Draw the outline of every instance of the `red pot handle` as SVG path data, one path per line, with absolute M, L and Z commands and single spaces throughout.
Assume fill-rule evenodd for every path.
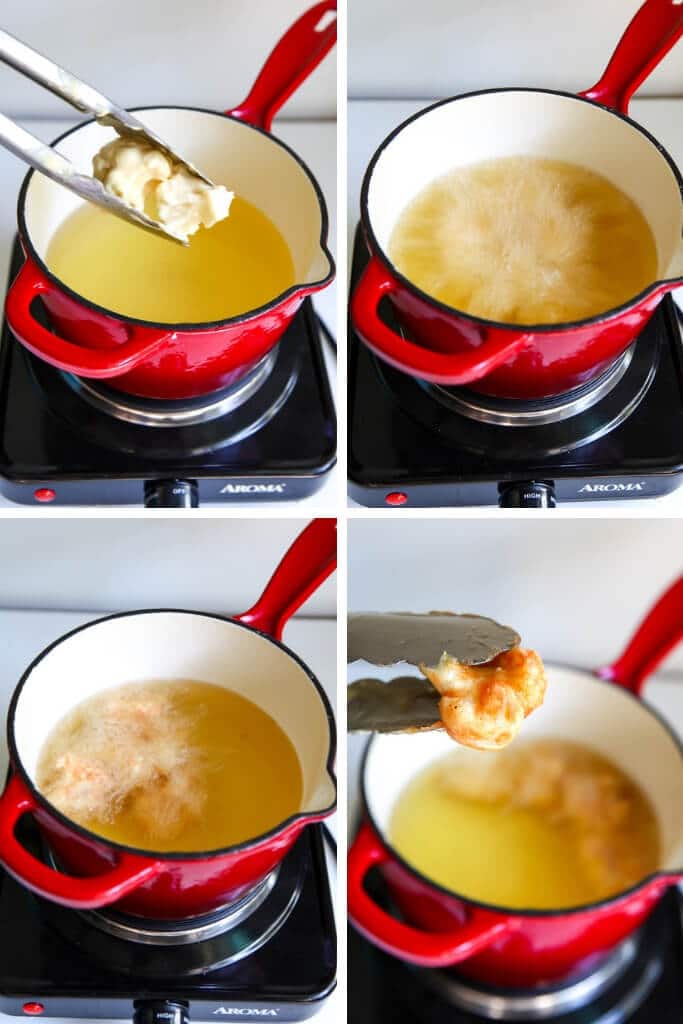
M 646 615 L 619 658 L 613 663 L 596 671 L 598 677 L 615 683 L 639 695 L 647 678 L 652 674 L 663 660 L 683 638 L 683 575 L 668 588 Z
M 41 325 L 31 314 L 31 304 L 36 297 L 51 290 L 53 286 L 40 272 L 31 260 L 27 259 L 12 284 L 6 299 L 5 314 L 11 331 L 26 348 L 52 365 L 80 376 L 101 379 L 113 378 L 131 370 L 143 361 L 171 338 L 171 332 L 162 332 L 132 327 L 129 340 L 111 350 L 88 349 L 61 338 Z
M 285 554 L 256 604 L 244 614 L 234 617 L 239 621 L 252 626 L 280 640 L 287 621 L 336 568 L 336 519 L 319 518 L 312 521 L 298 536 Z
M 38 808 L 39 804 L 18 775 L 13 773 L 0 800 L 0 863 L 22 884 L 40 896 L 68 907 L 78 909 L 94 909 L 108 905 L 123 898 L 154 877 L 163 869 L 164 863 L 123 852 L 116 867 L 96 877 L 75 877 L 66 875 L 38 860 L 19 843 L 15 835 L 16 826 L 22 817 Z
M 511 340 L 493 339 L 468 352 L 453 354 L 436 352 L 411 342 L 395 332 L 380 319 L 378 309 L 381 299 L 398 290 L 400 286 L 373 255 L 356 287 L 351 304 L 352 320 L 361 338 L 376 354 L 399 370 L 432 382 L 451 385 L 465 385 L 484 377 L 506 361 L 527 344 L 527 335 L 515 335 Z
M 631 97 L 683 34 L 683 6 L 679 0 L 646 0 L 634 16 L 621 38 L 600 80 L 591 88 L 578 94 L 626 114 Z
M 225 112 L 230 116 L 235 117 L 268 131 L 277 112 L 295 91 L 316 68 L 335 44 L 337 37 L 336 13 L 337 5 L 336 0 L 325 0 L 306 11 L 289 29 L 271 52 L 248 95 L 240 105 Z M 336 17 L 328 17 L 333 11 Z
M 508 918 L 504 919 L 490 912 L 474 908 L 468 921 L 460 927 L 448 932 L 427 932 L 400 922 L 379 907 L 366 891 L 363 884 L 366 874 L 371 868 L 391 860 L 391 854 L 381 843 L 368 822 L 363 822 L 348 855 L 347 882 L 348 914 L 354 925 L 370 940 L 388 953 L 418 965 L 428 967 L 446 967 L 462 961 L 480 952 L 513 927 L 513 922 Z

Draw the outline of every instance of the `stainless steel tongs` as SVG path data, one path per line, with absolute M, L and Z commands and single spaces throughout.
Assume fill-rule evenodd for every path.
M 96 90 L 6 32 L 0 30 L 0 60 L 65 100 L 81 112 L 93 114 L 100 125 L 111 127 L 122 137 L 147 141 L 209 185 L 214 185 L 205 175 L 158 137 L 129 112 L 118 106 Z M 186 245 L 186 239 L 173 233 L 167 226 L 134 209 L 105 189 L 99 180 L 79 172 L 67 158 L 0 113 L 0 144 L 39 171 L 83 198 L 100 206 L 129 221 Z

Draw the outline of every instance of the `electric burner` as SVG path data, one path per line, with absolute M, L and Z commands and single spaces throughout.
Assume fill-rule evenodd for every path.
M 247 428 L 239 431 L 244 437 L 253 432 L 259 421 L 267 422 L 279 409 L 291 392 L 290 381 L 294 383 L 296 363 L 290 360 L 290 364 L 283 367 L 277 348 L 270 351 L 253 369 L 234 385 L 202 397 L 186 400 L 154 400 L 124 394 L 99 381 L 87 380 L 65 373 L 61 375 L 78 396 L 93 407 L 118 420 L 142 426 L 170 428 L 195 425 L 219 418 L 238 409 L 262 388 L 275 367 L 285 382 L 279 403 L 264 403 L 261 398 L 259 414 L 252 416 Z M 236 433 L 234 425 L 230 424 L 223 443 L 235 443 Z
M 115 913 L 110 908 L 96 913 L 73 911 L 39 899 L 4 872 L 0 872 L 0 926 L 6 934 L 0 941 L 0 1013 L 21 1017 L 44 1015 L 51 1018 L 129 1019 L 167 1024 L 191 1020 L 250 1019 L 305 1020 L 316 1012 L 335 986 L 336 940 L 332 905 L 320 827 L 308 827 L 278 868 L 251 897 L 213 915 L 176 922 L 154 922 Z M 22 823 L 22 842 L 36 852 L 42 850 L 35 825 L 29 819 Z
M 93 505 L 141 504 L 172 507 L 193 506 L 202 501 L 234 502 L 303 499 L 318 490 L 335 463 L 336 429 L 334 408 L 323 359 L 320 331 L 310 299 L 306 300 L 278 345 L 248 375 L 232 387 L 192 401 L 158 402 L 125 395 L 99 381 L 88 381 L 61 372 L 31 354 L 13 338 L 5 322 L 0 339 L 0 493 L 21 504 Z M 23 259 L 18 241 L 14 245 L 10 279 L 17 273 Z M 48 325 L 36 302 L 35 315 Z
M 468 1024 L 489 1020 L 526 1021 L 544 1020 L 552 1024 L 679 1024 L 683 1017 L 683 940 L 682 903 L 679 891 L 672 889 L 653 913 L 639 933 L 617 948 L 593 973 L 555 988 L 532 992 L 518 992 L 477 986 L 454 971 L 434 971 L 410 967 L 376 949 L 350 926 L 348 946 L 349 977 L 348 1018 L 358 1024 Z
M 683 343 L 675 304 L 668 295 L 632 347 L 599 378 L 557 398 L 525 403 L 490 398 L 470 390 L 435 385 L 404 374 L 375 357 L 349 326 L 349 495 L 364 506 L 454 506 L 553 507 L 557 501 L 585 501 L 654 497 L 673 492 L 683 481 Z M 355 242 L 351 286 L 353 290 L 369 257 L 359 229 Z M 381 315 L 398 331 L 389 303 L 384 304 Z

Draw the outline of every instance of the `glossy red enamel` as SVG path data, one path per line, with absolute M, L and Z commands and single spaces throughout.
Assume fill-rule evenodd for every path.
M 327 750 L 320 749 L 321 762 L 316 769 L 319 783 L 324 780 L 325 799 L 312 810 L 300 812 L 268 834 L 227 850 L 185 856 L 130 850 L 112 844 L 64 818 L 35 790 L 22 764 L 15 733 L 16 700 L 23 683 L 17 688 L 9 722 L 12 775 L 0 799 L 0 862 L 20 882 L 43 897 L 71 908 L 88 909 L 114 904 L 131 914 L 160 919 L 174 919 L 204 914 L 240 899 L 278 865 L 307 825 L 327 817 L 334 810 L 334 778 L 331 771 L 334 752 L 334 722 L 319 685 L 310 672 L 300 663 L 324 716 Z M 310 522 L 289 547 L 257 602 L 247 612 L 229 621 L 240 629 L 269 634 L 280 647 L 278 657 L 289 660 L 294 656 L 278 642 L 285 624 L 305 600 L 323 583 L 336 567 L 336 520 L 318 519 Z M 34 816 L 60 868 L 56 868 L 35 857 L 17 838 L 15 827 L 24 815 Z M 56 645 L 69 643 L 76 634 L 98 626 L 97 620 L 57 641 L 34 662 L 34 666 Z M 134 612 L 113 619 L 156 613 Z M 277 686 L 280 681 L 277 671 L 271 685 Z

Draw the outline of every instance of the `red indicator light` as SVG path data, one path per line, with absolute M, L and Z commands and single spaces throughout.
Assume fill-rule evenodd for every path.
M 53 501 L 56 497 L 56 492 L 50 488 L 39 488 L 34 491 L 34 499 L 41 503 L 48 503 Z
M 23 1005 L 23 1011 L 25 1014 L 33 1016 L 42 1014 L 44 1011 L 44 1005 L 38 1002 L 28 1002 Z
M 401 506 L 408 502 L 408 495 L 402 492 L 391 492 L 385 496 L 385 500 L 386 504 L 394 506 Z

